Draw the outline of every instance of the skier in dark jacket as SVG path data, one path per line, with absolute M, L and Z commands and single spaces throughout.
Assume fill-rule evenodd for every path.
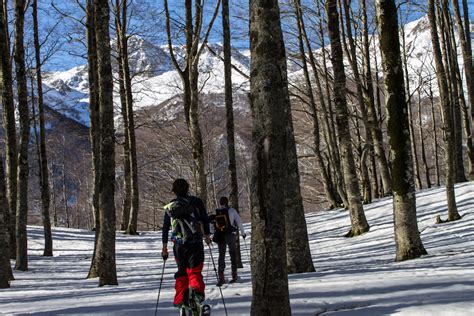
M 162 256 L 165 261 L 168 257 L 168 249 L 167 247 L 170 227 L 173 230 L 171 238 L 173 245 L 173 251 L 175 259 L 177 263 L 178 269 L 174 276 L 176 281 L 175 286 L 176 291 L 174 301 L 175 306 L 181 308 L 189 307 L 192 299 L 200 302 L 204 300 L 205 292 L 205 285 L 203 279 L 202 272 L 204 261 L 204 254 L 203 237 L 208 245 L 211 241 L 209 235 L 209 221 L 204 203 L 200 198 L 188 195 L 189 185 L 185 179 L 178 179 L 173 182 L 172 190 L 177 196 L 165 208 L 166 211 L 164 217 L 162 235 L 163 248 L 162 249 Z M 182 220 L 172 217 L 171 209 L 176 202 L 187 203 L 192 207 L 192 219 L 187 220 Z M 190 223 L 198 226 L 196 231 L 187 231 L 188 227 Z
M 238 234 L 239 228 L 243 238 L 246 239 L 246 234 L 240 217 L 237 211 L 233 208 L 229 207 L 228 202 L 228 198 L 224 196 L 219 200 L 220 207 L 216 209 L 216 214 L 212 216 L 214 225 L 214 232 L 213 241 L 217 243 L 219 251 L 218 268 L 218 274 L 219 278 L 217 286 L 221 286 L 225 281 L 224 273 L 225 267 L 225 257 L 226 249 L 228 246 L 231 263 L 232 278 L 230 282 L 236 282 L 238 278 L 237 274 L 236 247 L 236 238 L 238 238 Z

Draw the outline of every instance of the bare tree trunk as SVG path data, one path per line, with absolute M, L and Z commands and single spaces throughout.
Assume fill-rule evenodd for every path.
M 251 315 L 291 315 L 288 287 L 285 233 L 285 184 L 287 180 L 286 163 L 286 147 L 288 119 L 290 105 L 287 84 L 285 50 L 281 28 L 278 1 L 272 0 L 264 2 L 251 0 L 250 5 L 251 89 L 251 104 L 253 123 L 252 131 L 253 147 L 252 185 L 252 245 L 251 258 L 253 294 L 251 308 Z
M 343 7 L 340 2 L 342 1 L 338 0 L 339 6 L 341 11 L 340 20 L 341 26 L 346 26 L 340 29 L 342 44 L 353 73 L 354 80 L 356 84 L 356 92 L 358 107 L 354 107 L 354 114 L 359 110 L 364 129 L 364 140 L 366 144 L 371 144 L 373 143 L 368 124 L 368 117 L 366 105 L 364 101 L 364 96 L 361 78 L 357 60 L 357 54 L 352 31 L 350 12 L 349 3 L 345 1 Z M 363 194 L 362 195 L 363 204 L 367 204 L 371 202 L 371 191 L 369 174 L 366 160 L 359 159 L 360 173 L 360 183 Z M 355 119 L 356 128 L 356 132 L 359 140 L 356 149 L 360 156 L 359 158 L 362 158 L 362 141 L 358 119 Z M 364 149 L 372 151 L 372 148 L 364 145 Z M 349 47 L 347 44 L 348 41 Z
M 117 47 L 118 53 L 117 60 L 118 68 L 119 90 L 121 106 L 122 121 L 124 138 L 123 145 L 123 166 L 124 170 L 123 189 L 123 197 L 121 230 L 125 230 L 127 229 L 130 217 L 131 203 L 131 175 L 130 152 L 130 146 L 128 134 L 128 125 L 127 104 L 124 73 L 123 68 L 123 43 L 121 36 L 124 36 L 121 18 L 121 8 L 119 0 L 116 0 L 114 9 L 115 23 L 117 35 Z
M 364 28 L 366 28 L 363 35 L 364 41 L 364 47 L 365 53 L 363 50 L 365 70 L 364 78 L 367 82 L 367 86 L 363 87 L 362 77 L 359 70 L 356 46 L 352 33 L 352 24 L 350 14 L 350 2 L 344 1 L 345 22 L 347 31 L 347 36 L 349 44 L 348 54 L 355 81 L 357 88 L 357 94 L 360 110 L 362 115 L 364 126 L 366 142 L 371 146 L 369 147 L 364 146 L 364 151 L 369 151 L 367 155 L 372 152 L 372 146 L 374 147 L 376 156 L 379 162 L 379 166 L 384 186 L 384 195 L 389 195 L 391 192 L 391 182 L 388 164 L 385 155 L 385 151 L 383 147 L 383 142 L 382 133 L 377 118 L 374 99 L 372 82 L 371 81 L 370 58 L 368 55 L 369 45 L 367 19 L 365 12 L 365 1 L 361 2 Z M 371 184 L 368 174 L 366 159 L 361 159 L 361 167 L 364 184 L 364 188 Z M 367 196 L 363 198 L 367 204 L 371 201 L 371 196 Z M 370 191 L 369 187 L 363 191 Z
M 138 168 L 134 118 L 133 103 L 132 84 L 129 64 L 128 43 L 127 26 L 128 28 L 127 15 L 127 10 L 129 3 L 126 1 L 122 1 L 122 16 L 119 40 L 122 42 L 120 46 L 122 54 L 121 53 L 123 68 L 122 67 L 126 96 L 126 101 L 127 127 L 125 137 L 127 137 L 129 146 L 130 174 L 131 200 L 130 217 L 126 233 L 133 235 L 138 234 L 139 195 L 138 178 Z
M 469 13 L 469 9 L 468 5 L 467 0 L 462 0 L 463 10 L 464 33 L 464 37 L 466 41 L 467 55 L 464 64 L 466 75 L 466 79 L 467 84 L 470 87 L 468 91 L 469 97 L 469 106 L 472 112 L 468 113 L 471 128 L 470 133 L 468 139 L 468 145 L 470 149 L 469 156 L 470 169 L 469 172 L 469 179 L 474 181 L 474 65 L 472 61 L 473 56 L 472 49 L 470 28 Z M 471 75 L 467 75 L 468 71 Z
M 8 207 L 8 202 L 6 194 L 5 175 L 3 164 L 3 158 L 4 160 L 3 153 L 0 156 L 0 288 L 10 288 L 10 283 L 9 281 L 14 279 L 11 267 L 8 248 L 7 228 L 7 224 L 5 221 L 5 215 L 9 212 Z M 0 88 L 3 88 L 3 85 L 0 79 Z M 1 11 L 4 9 L 0 8 L 0 10 Z M 2 5 L 1 0 L 0 5 Z M 1 12 L 0 17 L 1 19 Z
M 440 47 L 436 17 L 434 0 L 428 0 L 428 15 L 430 26 L 434 56 L 439 88 L 440 100 L 442 107 L 444 119 L 445 155 L 446 176 L 445 182 L 447 195 L 448 211 L 448 220 L 453 221 L 461 218 L 457 210 L 454 188 L 454 179 L 455 175 L 454 164 L 454 137 L 452 111 L 452 104 L 450 104 L 447 82 L 447 74 L 443 62 Z
M 327 201 L 329 202 L 331 208 L 337 207 L 338 203 L 332 187 L 332 182 L 325 167 L 325 165 L 320 146 L 320 131 L 319 118 L 318 118 L 316 102 L 314 98 L 312 85 L 307 64 L 306 55 L 303 40 L 303 30 L 304 25 L 300 0 L 295 0 L 294 3 L 298 29 L 298 38 L 299 48 L 306 85 L 306 91 L 309 101 L 310 111 L 313 123 L 314 151 L 318 168 L 321 172 L 323 185 Z
M 452 105 L 454 142 L 455 174 L 455 183 L 468 181 L 465 174 L 462 139 L 463 131 L 463 126 L 461 118 L 461 106 L 458 88 L 458 81 L 456 77 L 456 68 L 459 68 L 457 60 L 457 48 L 452 39 L 454 36 L 452 28 L 453 23 L 451 19 L 451 15 L 449 5 L 447 0 L 441 0 L 439 21 L 442 32 L 440 37 L 441 43 L 441 47 L 445 60 L 446 74 L 450 99 Z
M 107 0 L 94 0 L 94 13 L 95 31 L 97 43 L 99 100 L 100 147 L 99 201 L 100 229 L 97 244 L 97 262 L 99 277 L 99 286 L 108 285 L 118 285 L 117 279 L 115 259 L 115 229 L 116 221 L 114 197 L 115 193 L 115 154 L 114 149 L 115 145 L 113 103 L 113 82 L 111 62 L 111 52 L 109 30 L 109 6 Z
M 15 229 L 17 201 L 17 176 L 18 156 L 14 100 L 13 97 L 13 89 L 12 84 L 13 80 L 8 30 L 8 16 L 5 11 L 6 5 L 6 1 L 0 0 L 0 40 L 1 70 L 0 79 L 3 86 L 2 92 L 3 112 L 3 125 L 5 136 L 6 160 L 6 168 L 7 196 L 9 209 L 5 216 L 5 222 L 7 226 L 7 234 L 10 257 L 12 259 L 16 259 L 16 242 Z
M 327 114 L 331 132 L 328 132 L 328 139 L 331 139 L 328 153 L 329 153 L 331 162 L 334 167 L 332 168 L 334 175 L 337 191 L 345 207 L 347 208 L 349 204 L 344 182 L 343 171 L 341 164 L 339 145 L 338 139 L 336 137 L 336 127 L 335 123 L 331 90 L 330 77 L 326 55 L 326 54 L 330 54 L 324 49 L 325 45 L 326 32 L 323 26 L 323 23 L 319 23 L 318 27 L 319 35 L 323 49 L 322 54 L 322 61 L 326 96 L 327 100 L 327 109 L 324 109 L 325 103 L 321 103 L 323 108 L 323 112 Z M 308 49 L 308 53 L 311 61 L 312 51 L 310 48 L 307 36 L 305 36 L 306 45 Z M 317 3 L 317 11 L 322 20 L 322 15 L 319 0 Z M 313 72 L 316 74 L 315 62 L 311 62 Z M 320 92 L 321 96 L 322 92 Z
M 24 40 L 24 19 L 26 8 L 26 0 L 15 0 L 15 22 L 14 51 L 14 57 L 16 73 L 18 96 L 18 107 L 20 126 L 20 148 L 18 162 L 18 184 L 16 218 L 16 234 L 17 248 L 15 269 L 23 271 L 28 271 L 27 241 L 28 198 L 28 176 L 29 172 L 28 155 L 28 149 L 30 133 L 30 117 L 28 105 L 28 98 L 25 62 L 25 52 L 23 40 Z
M 428 189 L 432 187 L 430 176 L 430 170 L 427 159 L 425 147 L 425 142 L 423 130 L 422 114 L 421 105 L 422 102 L 421 97 L 421 93 L 419 93 L 418 96 L 418 115 L 419 133 L 421 149 L 422 158 L 425 171 L 425 176 Z
M 63 149 L 63 154 L 62 173 L 62 183 L 63 203 L 66 219 L 66 227 L 69 228 L 70 228 L 70 220 L 68 204 L 68 199 L 67 188 L 65 170 L 65 152 L 64 154 L 65 149 Z
M 380 175 L 382 180 L 383 192 L 384 196 L 391 194 L 391 178 L 389 170 L 389 166 L 384 147 L 384 143 L 382 131 L 375 104 L 374 87 L 372 77 L 370 50 L 369 31 L 366 4 L 366 0 L 360 0 L 362 13 L 363 33 L 363 45 L 364 67 L 364 78 L 366 87 L 363 89 L 365 101 L 367 105 L 367 123 L 371 133 L 373 142 L 375 156 L 380 170 Z M 374 198 L 379 198 L 377 176 L 375 164 L 372 162 L 374 188 L 373 189 Z
M 33 0 L 32 6 L 33 8 L 34 38 L 35 53 L 38 102 L 40 142 L 40 150 L 39 155 L 40 167 L 40 182 L 42 206 L 42 218 L 44 230 L 44 234 L 45 242 L 43 256 L 53 256 L 53 243 L 51 230 L 50 211 L 50 192 L 48 174 L 48 165 L 46 147 L 45 122 L 44 109 L 41 64 L 40 46 L 38 26 L 37 7 L 37 0 Z
M 420 175 L 420 169 L 418 157 L 418 153 L 413 124 L 412 99 L 410 89 L 410 81 L 408 67 L 408 54 L 406 50 L 406 42 L 405 31 L 403 27 L 401 27 L 400 30 L 402 41 L 403 62 L 402 63 L 404 71 L 404 78 L 406 83 L 406 87 L 407 105 L 409 129 L 410 137 L 410 141 L 412 149 L 413 154 L 412 155 L 413 160 L 415 181 L 417 189 L 422 190 L 422 183 Z
M 378 26 L 380 34 L 380 46 L 383 62 L 386 106 L 388 111 L 388 128 L 390 147 L 394 154 L 391 162 L 394 216 L 395 239 L 396 245 L 396 261 L 402 261 L 417 258 L 427 253 L 421 241 L 417 223 L 415 190 L 413 174 L 413 161 L 411 157 L 411 147 L 409 133 L 409 124 L 407 112 L 408 105 L 406 100 L 399 40 L 397 10 L 394 0 L 385 1 L 377 0 L 377 10 Z
M 87 43 L 88 72 L 89 88 L 90 131 L 90 136 L 92 156 L 93 187 L 92 202 L 92 211 L 94 215 L 94 220 L 95 238 L 94 247 L 91 264 L 87 278 L 94 278 L 99 276 L 99 269 L 97 263 L 97 245 L 100 229 L 99 206 L 99 194 L 100 152 L 99 154 L 100 146 L 99 105 L 99 96 L 97 54 L 96 48 L 97 44 L 94 19 L 95 21 L 95 16 L 93 0 L 87 0 L 86 7 L 86 21 Z
M 434 98 L 432 88 L 430 82 L 429 91 L 429 96 L 431 108 L 431 116 L 433 124 L 433 152 L 435 163 L 436 185 L 436 186 L 440 187 L 440 173 L 438 148 L 438 141 L 437 128 L 434 103 Z
M 318 114 L 317 116 L 316 102 L 312 93 L 311 82 L 309 76 L 309 72 L 307 64 L 309 62 L 312 70 L 323 115 L 323 130 L 326 137 L 326 142 L 328 146 L 329 161 L 333 162 L 329 165 L 334 165 L 334 169 L 338 170 L 336 177 L 336 188 L 337 186 L 338 178 L 342 179 L 342 176 L 338 177 L 340 168 L 336 167 L 340 165 L 338 154 L 334 154 L 337 150 L 337 144 L 335 132 L 332 128 L 330 116 L 331 115 L 328 111 L 324 97 L 324 94 L 313 51 L 306 31 L 303 14 L 302 14 L 300 1 L 297 2 L 298 11 L 297 9 L 298 29 L 300 35 L 304 41 L 308 55 L 309 61 L 306 60 L 305 49 L 300 45 L 300 50 L 304 62 L 303 67 L 308 73 L 308 77 L 305 72 L 305 79 L 308 90 L 308 96 L 310 99 L 310 106 L 313 108 L 311 113 L 313 121 L 313 133 L 315 149 L 315 153 L 320 169 L 323 174 L 323 183 L 328 201 L 333 208 L 341 205 L 341 198 L 334 185 L 330 176 L 330 172 L 326 170 L 320 148 L 320 128 Z M 326 97 L 330 100 L 330 94 Z M 329 101 L 329 107 L 331 106 Z M 338 183 L 342 183 L 342 180 Z M 339 190 L 343 192 L 344 190 Z
M 229 16 L 229 0 L 222 0 L 222 16 L 223 38 L 223 53 L 225 87 L 226 124 L 227 136 L 228 164 L 228 168 L 230 175 L 230 191 L 229 198 L 231 206 L 239 212 L 239 192 L 237 176 L 237 169 L 235 149 L 235 140 L 234 121 L 233 108 L 232 85 L 232 74 L 231 51 L 231 40 Z M 243 267 L 241 259 L 240 239 L 236 237 L 236 256 L 238 266 Z
M 174 52 L 171 35 L 171 20 L 168 7 L 168 0 L 163 0 L 166 18 L 166 25 L 168 45 L 173 65 L 179 74 L 183 85 L 183 99 L 185 116 L 191 138 L 193 157 L 195 163 L 192 169 L 197 176 L 197 184 L 196 186 L 197 194 L 203 201 L 206 206 L 207 200 L 207 183 L 202 136 L 199 124 L 199 95 L 198 78 L 199 74 L 198 65 L 200 56 L 207 43 L 210 31 L 216 18 L 220 4 L 220 0 L 217 1 L 215 9 L 203 38 L 200 36 L 203 24 L 203 8 L 201 2 L 195 1 L 195 15 L 193 19 L 192 0 L 186 0 L 185 5 L 186 21 L 185 21 L 186 51 L 186 67 L 182 70 L 176 59 Z
M 57 204 L 56 206 L 56 193 L 54 180 L 53 167 L 54 163 L 50 162 L 50 172 L 49 176 L 51 183 L 50 183 L 52 199 L 53 215 L 53 226 L 58 228 Z
M 340 148 L 342 159 L 342 163 L 344 174 L 344 181 L 347 193 L 351 220 L 351 229 L 346 236 L 351 237 L 366 233 L 370 228 L 365 217 L 362 202 L 353 154 L 349 124 L 349 116 L 346 98 L 346 77 L 344 72 L 343 55 L 340 36 L 339 25 L 339 17 L 336 0 L 327 0 L 326 7 L 328 18 L 328 31 L 331 42 L 331 60 L 334 70 L 334 97 L 337 114 L 336 117 L 338 136 L 340 140 Z

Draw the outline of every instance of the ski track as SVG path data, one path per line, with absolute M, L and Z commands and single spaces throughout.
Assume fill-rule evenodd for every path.
M 350 221 L 347 211 L 336 210 L 307 214 L 308 231 L 316 272 L 289 276 L 290 295 L 293 315 L 466 315 L 474 316 L 474 182 L 456 185 L 457 204 L 463 220 L 436 225 L 435 218 L 439 213 L 445 219 L 447 211 L 444 187 L 417 192 L 419 227 L 424 245 L 428 252 L 423 258 L 404 262 L 394 262 L 395 251 L 393 231 L 391 198 L 386 198 L 365 206 L 366 215 L 371 227 L 370 233 L 349 240 L 341 236 L 349 229 Z M 55 256 L 51 258 L 42 257 L 42 227 L 28 227 L 29 241 L 29 272 L 14 271 L 15 277 L 10 289 L 0 290 L 0 314 L 27 315 L 89 314 L 104 315 L 154 315 L 162 266 L 160 232 L 145 232 L 138 236 L 127 236 L 117 232 L 117 268 L 119 285 L 98 288 L 97 279 L 85 280 L 89 268 L 94 237 L 94 232 L 73 229 L 53 228 Z M 240 283 L 222 285 L 222 290 L 229 315 L 249 315 L 252 295 L 250 268 L 248 254 L 241 238 L 243 269 L 239 270 Z M 158 315 L 178 315 L 177 311 L 173 306 L 175 261 L 171 256 L 166 264 L 159 304 Z M 212 315 L 225 315 L 220 292 L 216 285 L 215 272 L 206 246 L 206 258 L 203 273 L 206 284 L 207 303 L 212 306 Z M 217 265 L 217 247 L 213 246 L 214 261 Z M 226 277 L 230 276 L 230 268 L 226 267 Z

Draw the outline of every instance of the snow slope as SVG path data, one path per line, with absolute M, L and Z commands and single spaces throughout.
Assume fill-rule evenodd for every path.
M 457 185 L 456 194 L 460 213 L 464 215 L 461 221 L 435 225 L 435 215 L 442 214 L 445 218 L 446 210 L 445 190 L 441 188 L 422 191 L 417 194 L 419 225 L 423 242 L 429 254 L 420 259 L 394 263 L 394 248 L 391 199 L 384 199 L 364 207 L 372 230 L 365 235 L 350 239 L 340 237 L 348 230 L 350 223 L 347 211 L 337 210 L 308 214 L 307 219 L 311 248 L 317 272 L 289 276 L 292 315 L 474 315 L 474 182 Z M 110 315 L 154 315 L 162 264 L 159 254 L 161 244 L 159 232 L 146 232 L 139 236 L 127 236 L 117 233 L 117 265 L 119 286 L 97 287 L 97 280 L 84 280 L 89 267 L 94 237 L 92 232 L 60 228 L 54 229 L 55 258 L 42 258 L 42 228 L 29 226 L 30 272 L 15 272 L 16 281 L 12 283 L 11 289 L 0 290 L 0 314 L 69 315 L 85 314 Z M 241 283 L 222 286 L 229 315 L 249 315 L 251 300 L 251 283 L 247 247 L 242 247 L 244 269 L 240 270 Z M 176 315 L 177 311 L 172 306 L 175 265 L 171 257 L 166 264 L 158 315 Z M 213 315 L 224 315 L 223 306 L 218 289 L 213 285 L 216 281 L 211 262 L 207 257 L 203 272 L 207 286 L 206 292 L 209 304 L 213 305 Z M 217 261 L 217 247 L 213 248 L 213 257 Z

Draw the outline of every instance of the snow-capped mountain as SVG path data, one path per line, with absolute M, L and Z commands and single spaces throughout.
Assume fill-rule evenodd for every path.
M 131 70 L 134 75 L 133 82 L 134 106 L 136 110 L 157 106 L 181 94 L 181 82 L 179 76 L 172 63 L 167 45 L 159 46 L 153 44 L 140 37 L 135 36 L 129 39 L 130 62 Z M 83 124 L 88 125 L 88 96 L 87 65 L 60 72 L 50 73 L 45 75 L 46 94 L 45 98 L 48 105 L 70 118 L 74 119 Z M 430 31 L 427 16 L 405 25 L 406 51 L 408 58 L 408 69 L 412 92 L 419 88 L 421 79 L 426 84 L 432 80 L 432 90 L 437 96 L 437 86 L 434 73 Z M 202 94 L 221 94 L 224 90 L 224 67 L 222 59 L 223 51 L 222 44 L 214 43 L 204 48 L 199 63 L 199 83 Z M 239 71 L 232 69 L 234 93 L 247 93 L 249 89 L 250 56 L 248 50 L 240 51 L 233 48 L 232 55 L 232 63 Z M 377 35 L 374 35 L 371 41 L 373 63 L 379 62 L 379 77 L 383 76 Z M 288 71 L 290 81 L 297 84 L 302 78 L 302 70 L 297 67 L 292 67 L 296 64 L 292 61 Z M 180 66 L 184 65 L 184 47 L 176 46 L 173 51 Z M 120 102 L 118 91 L 118 84 L 115 89 L 114 100 L 118 106 Z M 163 113 L 163 118 L 176 118 L 176 113 Z M 235 110 L 249 112 L 248 104 Z M 346 73 L 350 81 L 351 69 L 347 64 Z M 317 49 L 314 54 L 321 57 L 321 49 Z M 116 76 L 117 67 L 114 66 Z M 223 106 L 222 102 L 216 106 Z
M 130 66 L 133 77 L 133 83 L 134 105 L 136 110 L 156 106 L 181 94 L 181 84 L 179 76 L 172 63 L 167 46 L 157 46 L 139 37 L 135 36 L 129 39 Z M 88 110 L 88 86 L 87 65 L 60 72 L 48 73 L 44 75 L 45 92 L 45 99 L 47 104 L 61 113 L 85 125 L 89 125 Z M 200 74 L 199 81 L 201 93 L 222 93 L 224 89 L 224 68 L 222 60 L 223 48 L 221 44 L 215 43 L 205 47 L 200 58 L 199 66 Z M 234 48 L 231 55 L 233 64 L 239 71 L 233 70 L 233 80 L 235 92 L 248 90 L 248 80 L 244 74 L 249 74 L 250 58 Z M 183 47 L 174 47 L 174 53 L 179 65 L 184 66 L 184 54 Z M 115 103 L 120 105 L 120 98 L 116 84 L 114 98 Z M 164 115 L 171 118 L 175 116 L 170 113 Z M 116 76 L 117 68 L 115 63 L 113 68 Z M 236 110 L 248 111 L 248 109 L 241 108 Z

